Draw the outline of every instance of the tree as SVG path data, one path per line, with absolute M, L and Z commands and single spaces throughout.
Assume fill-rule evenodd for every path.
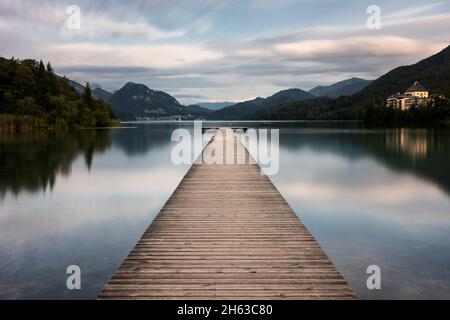
M 46 74 L 46 69 L 44 64 L 42 60 L 40 60 L 39 64 L 39 68 L 38 75 L 39 79 L 44 79 L 44 78 Z
M 69 84 L 67 78 L 55 76 L 53 68 L 49 62 L 45 68 L 43 61 L 6 59 L 0 57 L 0 127 L 13 123 L 24 123 L 26 128 L 48 126 L 61 129 L 68 127 L 82 127 L 109 126 L 115 122 L 111 109 L 106 103 L 94 100 L 89 84 L 81 97 Z
M 47 73 L 50 73 L 48 74 L 52 75 L 54 74 L 54 70 L 50 62 L 48 62 L 47 65 Z
M 26 97 L 22 99 L 21 99 L 16 102 L 16 105 L 17 113 L 21 115 L 37 115 L 37 116 L 42 113 L 42 108 L 37 105 L 34 98 L 32 97 Z
M 27 96 L 31 96 L 35 94 L 37 90 L 37 83 L 35 77 L 31 68 L 26 64 L 19 64 L 15 71 L 15 76 L 12 78 L 14 90 L 19 96 L 23 97 Z
M 84 91 L 83 98 L 83 99 L 85 103 L 88 108 L 93 109 L 93 104 L 94 100 L 90 86 L 89 82 L 88 82 Z

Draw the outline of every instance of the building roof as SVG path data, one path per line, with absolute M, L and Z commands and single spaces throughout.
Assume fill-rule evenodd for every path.
M 416 81 L 413 86 L 412 86 L 405 92 L 424 92 L 424 91 L 428 92 L 428 90 L 426 88 L 421 85 L 419 81 Z

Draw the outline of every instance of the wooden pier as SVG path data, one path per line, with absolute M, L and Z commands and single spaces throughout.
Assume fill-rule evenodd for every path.
M 244 147 L 244 155 L 236 151 L 234 158 L 244 157 L 246 164 L 220 165 L 194 164 L 179 185 L 156 218 L 101 293 L 98 299 L 225 299 L 229 300 L 300 299 L 353 299 L 357 297 L 321 248 L 278 191 L 267 176 L 262 175 L 258 164 L 249 164 L 250 155 Z M 239 143 L 230 129 L 220 129 L 221 133 L 205 149 L 202 158 L 221 153 L 226 158 L 226 150 L 219 148 L 221 142 L 233 142 L 235 152 Z

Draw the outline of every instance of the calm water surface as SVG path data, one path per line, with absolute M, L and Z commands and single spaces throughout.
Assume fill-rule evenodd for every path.
M 44 132 L 25 135 L 0 134 L 0 299 L 94 299 L 151 222 L 189 168 L 172 165 L 170 136 L 173 130 L 180 127 L 193 130 L 192 123 L 155 123 L 151 124 L 133 124 L 133 128 L 114 130 L 90 130 L 60 134 Z M 319 123 L 278 124 L 240 123 L 246 126 L 280 128 L 280 172 L 271 178 L 359 296 L 366 299 L 450 298 L 450 132 L 449 128 L 433 129 L 366 129 L 357 124 Z M 377 264 L 382 269 L 382 291 L 369 291 L 366 287 L 366 267 Z M 82 291 L 66 290 L 66 267 L 78 264 L 82 270 Z M 206 126 L 233 125 L 229 123 L 210 123 Z

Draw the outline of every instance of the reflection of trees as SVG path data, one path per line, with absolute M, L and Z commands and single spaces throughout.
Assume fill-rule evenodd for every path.
M 119 147 L 130 156 L 144 154 L 153 149 L 169 144 L 172 131 L 178 128 L 193 129 L 192 125 L 163 123 L 165 124 L 137 125 L 136 129 L 125 129 L 110 131 L 85 130 L 74 132 L 61 133 L 42 131 L 24 135 L 10 134 L 0 134 L 0 199 L 9 191 L 14 194 L 24 191 L 35 192 L 53 187 L 57 177 L 70 175 L 72 163 L 80 154 L 84 157 L 86 165 L 90 168 L 95 154 L 109 149 L 111 145 Z M 306 147 L 321 152 L 331 152 L 350 159 L 356 159 L 369 156 L 397 171 L 410 172 L 439 184 L 446 192 L 450 193 L 450 131 L 446 129 L 417 130 L 413 129 L 359 130 L 359 125 L 355 125 L 343 124 L 335 124 L 325 130 L 323 124 L 315 123 L 304 123 L 293 129 L 293 123 L 281 128 L 280 147 L 294 150 Z M 239 126 L 270 128 L 271 124 L 239 123 Z M 223 125 L 214 123 L 213 126 Z M 279 128 L 279 124 L 272 125 Z
M 78 155 L 83 155 L 87 166 L 90 168 L 93 159 L 94 153 L 106 151 L 110 146 L 109 135 L 108 131 L 85 130 L 81 131 L 62 133 L 43 131 L 20 135 L 16 134 L 0 134 L 0 198 L 3 198 L 8 191 L 14 194 L 18 194 L 22 191 L 35 192 L 49 188 L 52 189 L 58 176 L 68 176 L 71 171 L 71 165 Z
M 295 149 L 307 147 L 320 152 L 332 152 L 344 157 L 352 159 L 370 156 L 390 168 L 400 172 L 409 172 L 438 184 L 448 193 L 450 193 L 450 133 L 448 129 L 401 129 L 369 130 L 362 132 L 358 130 L 342 131 L 335 131 L 328 129 L 320 129 L 316 131 L 300 128 L 300 134 L 294 129 L 281 129 L 280 146 L 287 149 Z
M 123 150 L 126 154 L 130 156 L 148 153 L 151 150 L 165 145 L 170 144 L 173 130 L 181 128 L 184 128 L 188 130 L 193 130 L 193 125 L 185 125 L 173 123 L 155 123 L 153 124 L 132 124 L 137 128 L 116 130 L 111 135 L 111 140 L 113 145 L 118 147 Z
M 153 149 L 170 143 L 172 131 L 180 127 L 192 130 L 192 125 L 162 123 L 149 125 L 137 125 L 137 129 L 123 129 L 110 131 L 106 130 L 82 130 L 63 133 L 48 131 L 39 131 L 26 134 L 0 134 L 0 200 L 9 192 L 16 195 L 23 191 L 36 192 L 43 190 L 52 189 L 58 176 L 70 176 L 72 163 L 79 156 L 83 157 L 88 168 L 90 168 L 95 154 L 106 151 L 113 145 L 118 147 L 131 156 L 146 153 Z

